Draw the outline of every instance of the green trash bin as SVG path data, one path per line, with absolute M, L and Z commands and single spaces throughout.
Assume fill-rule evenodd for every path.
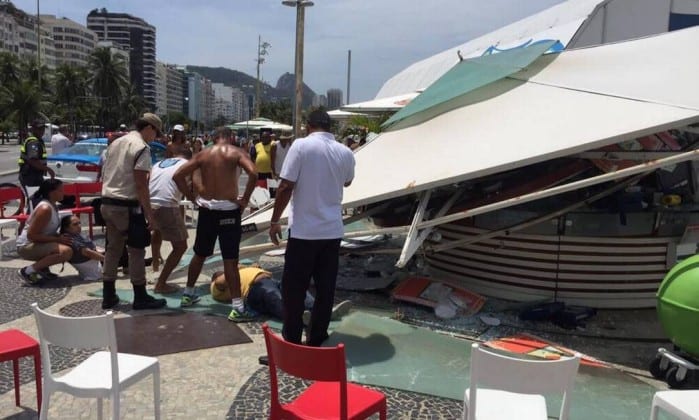
M 657 299 L 657 311 L 661 325 L 672 342 L 681 349 L 693 356 L 699 357 L 699 255 L 695 255 L 682 261 L 674 266 L 665 277 L 660 286 L 656 295 Z

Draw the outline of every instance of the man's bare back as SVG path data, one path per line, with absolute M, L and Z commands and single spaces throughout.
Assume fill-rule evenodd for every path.
M 224 200 L 240 204 L 244 209 L 257 179 L 257 172 L 254 164 L 249 157 L 238 148 L 228 144 L 217 144 L 197 154 L 185 164 L 180 167 L 173 177 L 179 188 L 188 199 L 194 202 L 196 198 L 186 185 L 186 177 L 198 170 L 199 174 L 195 182 L 195 189 L 200 197 L 207 200 Z M 244 203 L 239 202 L 238 187 L 239 167 L 248 174 L 248 183 L 243 199 Z

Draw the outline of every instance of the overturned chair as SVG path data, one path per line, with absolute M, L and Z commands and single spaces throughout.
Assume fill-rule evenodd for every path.
M 555 360 L 531 360 L 507 356 L 484 348 L 474 342 L 472 346 L 470 373 L 470 387 L 465 391 L 464 404 L 464 419 L 473 420 L 496 419 L 539 419 L 546 420 L 548 416 L 545 397 L 541 394 L 563 393 L 561 409 L 558 418 L 564 420 L 569 419 L 570 399 L 576 374 L 580 363 L 580 354 Z

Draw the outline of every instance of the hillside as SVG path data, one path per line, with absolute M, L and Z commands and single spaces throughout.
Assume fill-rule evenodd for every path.
M 256 78 L 245 73 L 239 71 L 221 67 L 216 67 L 194 66 L 188 65 L 187 68 L 198 73 L 216 83 L 222 83 L 225 85 L 239 88 L 249 95 L 255 95 L 255 90 Z M 294 94 L 295 78 L 293 74 L 286 73 L 281 76 L 277 82 L 276 87 L 273 87 L 266 83 L 261 83 L 261 92 L 264 100 L 286 100 L 293 101 Z M 304 83 L 304 99 L 303 103 L 305 109 L 311 105 L 315 92 Z

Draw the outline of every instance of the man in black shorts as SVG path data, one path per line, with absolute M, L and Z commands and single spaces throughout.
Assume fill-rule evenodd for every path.
M 238 270 L 238 259 L 241 234 L 241 214 L 247 205 L 257 180 L 257 172 L 254 164 L 246 153 L 222 139 L 231 139 L 232 133 L 229 128 L 218 129 L 216 144 L 197 154 L 177 170 L 173 178 L 179 189 L 190 201 L 196 202 L 199 207 L 199 213 L 193 257 L 189 265 L 187 284 L 181 300 L 181 306 L 189 306 L 200 300 L 194 290 L 194 286 L 201 272 L 205 259 L 213 254 L 215 242 L 218 238 L 226 280 L 231 291 L 232 310 L 228 319 L 238 322 L 252 318 L 251 313 L 246 309 L 240 293 L 240 280 Z M 238 185 L 239 167 L 248 174 L 248 180 L 242 197 L 238 197 Z M 198 170 L 201 176 L 193 178 L 198 198 L 187 185 L 186 177 Z

